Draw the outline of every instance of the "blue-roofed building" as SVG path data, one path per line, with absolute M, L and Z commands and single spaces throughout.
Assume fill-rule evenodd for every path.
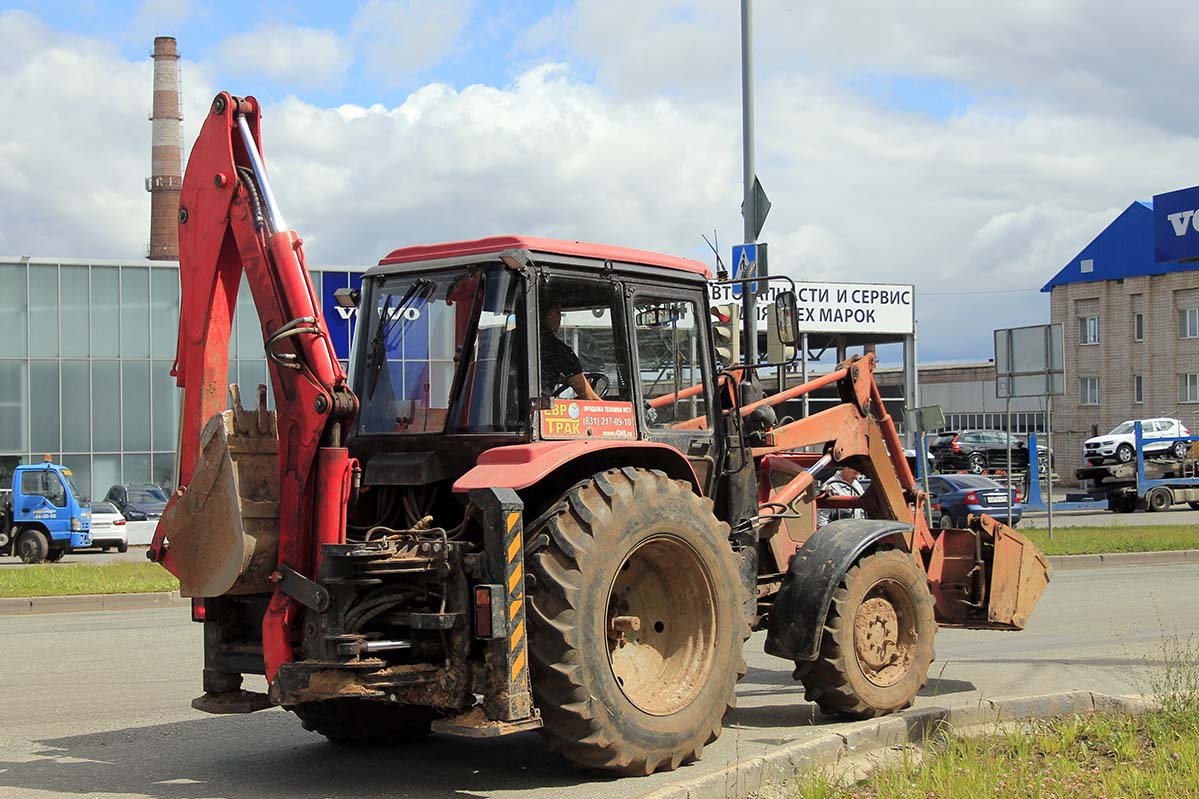
M 1162 416 L 1180 418 L 1191 430 L 1199 431 L 1199 263 L 1158 263 L 1155 258 L 1153 212 L 1151 202 L 1134 201 L 1042 287 L 1051 297 L 1051 321 L 1063 325 L 1066 359 L 1066 395 L 1054 401 L 1055 450 L 1059 473 L 1067 480 L 1081 463 L 1082 441 L 1095 434 L 1105 432 L 1124 420 Z

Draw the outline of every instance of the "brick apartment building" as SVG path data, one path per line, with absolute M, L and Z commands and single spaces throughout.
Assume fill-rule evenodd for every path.
M 1199 430 L 1199 264 L 1155 263 L 1152 204 L 1135 201 L 1041 289 L 1051 294 L 1051 322 L 1063 324 L 1067 394 L 1054 400 L 1053 428 L 1057 470 L 1064 482 L 1072 483 L 1074 470 L 1080 465 L 1082 442 L 1093 434 L 1106 432 L 1124 420 L 1160 416 L 1180 418 L 1193 432 Z

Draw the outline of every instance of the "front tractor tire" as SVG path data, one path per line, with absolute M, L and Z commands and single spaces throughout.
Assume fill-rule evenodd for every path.
M 401 743 L 420 738 L 430 733 L 436 713 L 430 708 L 391 704 L 375 700 L 359 699 L 333 699 L 298 704 L 287 708 L 299 717 L 305 729 L 322 735 L 334 744 L 349 744 L 388 745 Z
M 862 558 L 847 572 L 834 595 L 824 627 L 817 660 L 797 662 L 796 677 L 804 683 L 806 700 L 815 702 L 824 713 L 855 719 L 872 718 L 908 707 L 927 680 L 927 673 L 934 656 L 935 617 L 933 599 L 928 589 L 926 577 L 908 553 L 896 550 L 883 550 Z
M 742 647 L 749 630 L 742 612 L 742 592 L 727 526 L 713 517 L 712 502 L 693 493 L 689 484 L 646 469 L 623 468 L 605 471 L 573 486 L 529 536 L 546 533 L 550 542 L 531 556 L 528 563 L 535 580 L 528 603 L 531 687 L 544 721 L 543 734 L 550 748 L 582 766 L 628 775 L 645 775 L 699 759 L 705 745 L 719 737 L 724 713 L 735 705 L 735 683 L 745 670 Z

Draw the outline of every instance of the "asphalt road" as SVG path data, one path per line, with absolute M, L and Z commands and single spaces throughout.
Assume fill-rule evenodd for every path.
M 200 692 L 200 627 L 189 622 L 186 608 L 154 610 L 0 617 L 0 795 L 7 799 L 78 795 L 167 799 L 323 797 L 578 797 L 608 799 L 637 796 L 671 782 L 671 775 L 615 780 L 576 771 L 545 750 L 534 732 L 486 742 L 434 735 L 405 748 L 352 750 L 333 746 L 302 730 L 295 716 L 277 709 L 246 716 L 214 717 L 190 710 L 189 700 Z M 1021 696 L 1069 689 L 1138 694 L 1164 634 L 1199 635 L 1199 565 L 1180 565 L 1063 572 L 1056 576 L 1027 630 L 1019 633 L 942 630 L 937 641 L 938 657 L 919 705 L 975 704 L 982 698 Z M 791 677 L 789 665 L 762 653 L 761 634 L 750 641 L 750 671 L 739 687 L 739 707 L 727 717 L 724 735 L 707 749 L 703 760 L 676 773 L 694 775 L 836 723 L 815 715 Z

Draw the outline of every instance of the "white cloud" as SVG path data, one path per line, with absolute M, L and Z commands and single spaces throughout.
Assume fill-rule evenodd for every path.
M 352 31 L 356 46 L 364 55 L 366 72 L 385 85 L 395 86 L 407 83 L 413 75 L 436 65 L 447 55 L 469 20 L 474 0 L 369 0 L 353 18 Z
M 351 48 L 332 30 L 273 24 L 268 24 L 252 32 L 234 34 L 223 41 L 218 50 L 221 66 L 233 74 L 250 78 L 256 75 L 291 85 L 298 89 L 318 87 L 333 87 L 341 84 L 353 57 Z
M 831 41 L 788 23 L 807 51 L 788 54 L 775 42 L 782 34 L 759 3 L 758 173 L 774 205 L 761 237 L 771 244 L 771 267 L 798 277 L 917 284 L 922 359 L 975 359 L 989 354 L 992 328 L 1046 321 L 1048 298 L 1035 291 L 1129 203 L 1186 184 L 1185 165 L 1199 160 L 1199 138 L 1148 108 L 1095 103 L 1083 94 L 1056 105 L 1044 83 L 1091 85 L 1092 79 L 1047 73 L 1043 81 L 995 42 L 971 60 L 973 20 L 927 20 L 929 32 L 880 8 L 882 33 L 859 24 L 869 45 L 853 42 L 831 22 L 804 18 Z M 297 97 L 267 103 L 262 129 L 268 160 L 284 215 L 305 239 L 312 263 L 371 263 L 396 246 L 509 232 L 604 241 L 711 259 L 699 235 L 718 228 L 725 256 L 742 229 L 737 15 L 713 4 L 692 12 L 620 4 L 612 12 L 627 12 L 629 28 L 589 84 L 565 66 L 550 64 L 523 72 L 509 84 L 460 89 L 433 82 L 416 89 L 399 105 L 321 107 Z M 49 31 L 28 13 L 4 12 L 0 22 L 0 100 L 9 108 L 40 108 L 5 130 L 0 153 L 0 253 L 85 257 L 138 257 L 147 236 L 148 200 L 140 182 L 149 169 L 150 61 L 129 63 L 104 43 Z M 995 82 L 1017 87 L 999 96 L 980 95 L 949 120 L 880 106 L 846 87 L 844 70 L 898 64 L 905 53 L 921 68 L 958 76 L 996 69 Z M 211 95 L 210 65 L 186 64 L 185 71 L 186 133 L 194 138 Z M 596 8 L 552 23 L 557 30 L 616 31 Z M 1014 10 L 1007 17 L 1006 47 L 1033 59 Z M 1162 55 L 1146 44 L 1142 55 L 1185 74 L 1187 50 Z M 688 83 L 690 65 L 703 74 L 709 60 L 732 68 L 732 76 Z M 431 48 L 434 61 L 452 44 Z M 1064 32 L 1051 18 L 1046 30 Z
M 192 8 L 190 0 L 143 0 L 130 22 L 125 35 L 132 40 L 141 40 L 152 36 L 175 35 L 176 31 L 191 14 Z

